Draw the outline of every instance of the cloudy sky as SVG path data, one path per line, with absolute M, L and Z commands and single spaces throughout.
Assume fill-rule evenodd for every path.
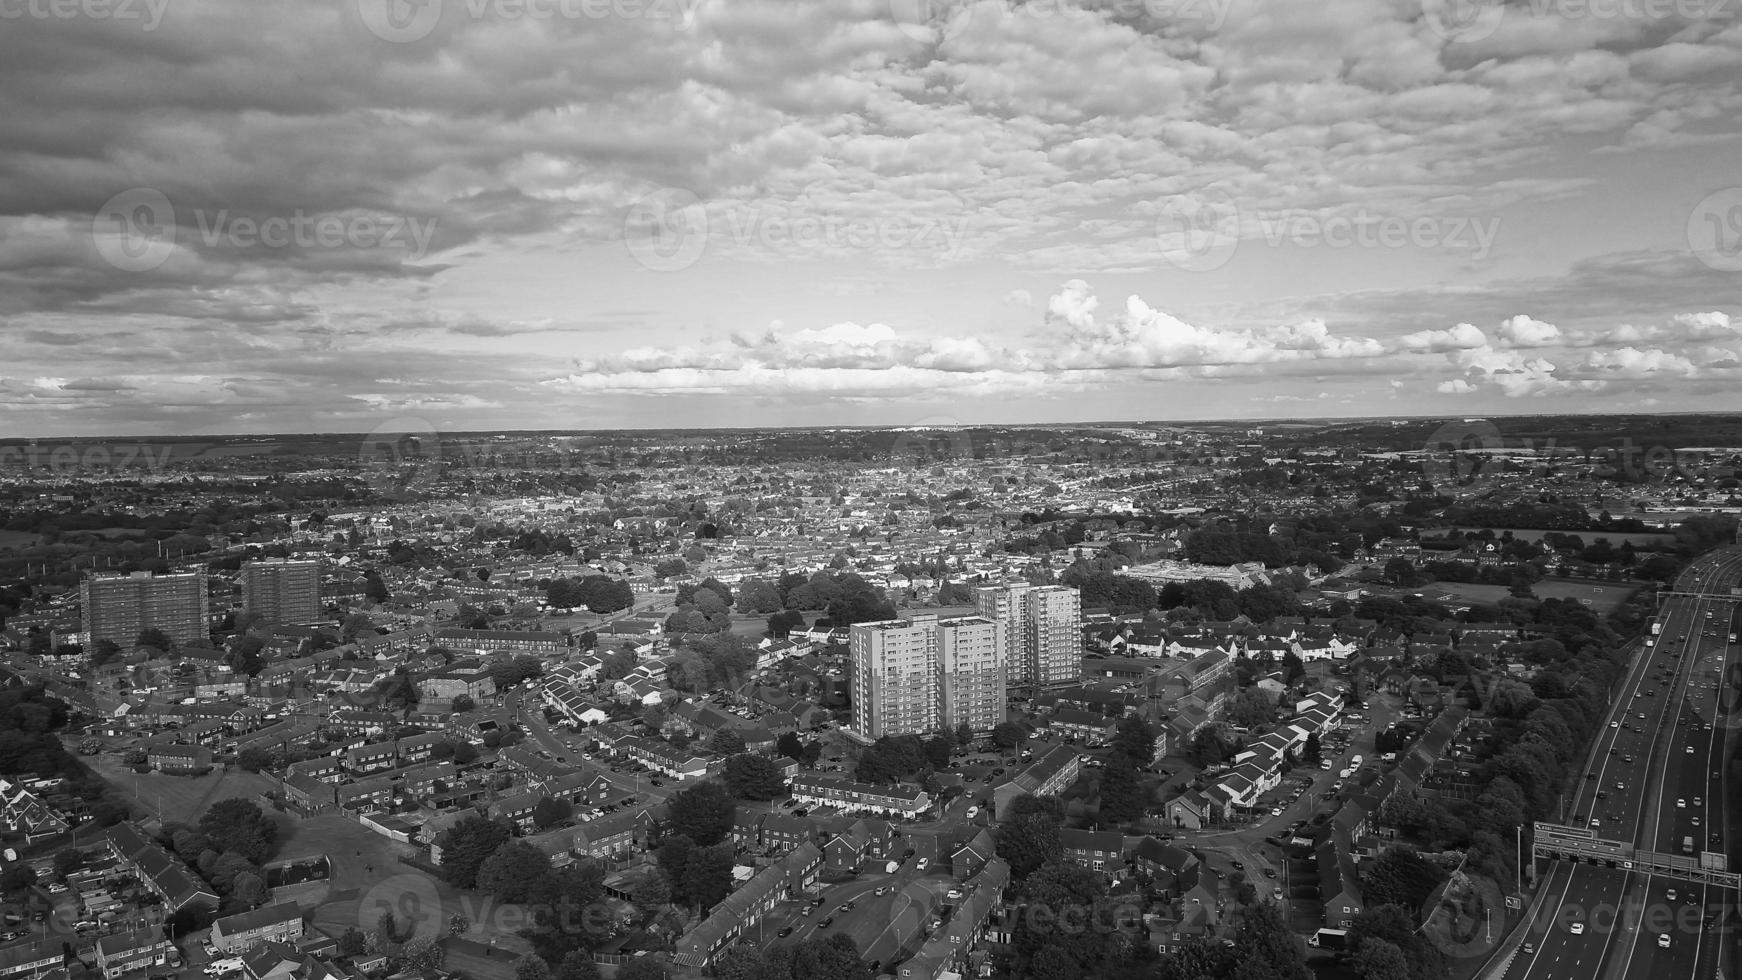
M 449 429 L 863 424 L 1737 409 L 1742 356 L 1742 7 L 1732 0 L 1529 0 L 1507 8 L 1441 0 L 432 0 L 0 0 L 0 430 L 6 435 L 343 431 L 419 426 Z

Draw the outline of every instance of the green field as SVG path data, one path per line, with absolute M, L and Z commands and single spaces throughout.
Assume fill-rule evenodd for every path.
M 7 549 L 26 548 L 34 546 L 39 542 L 40 536 L 34 533 L 4 530 L 0 530 L 0 549 Z
M 117 756 L 106 754 L 89 760 L 94 770 L 136 804 L 136 812 L 144 813 L 147 823 L 155 822 L 160 816 L 164 823 L 194 823 L 211 804 L 220 800 L 237 797 L 260 800 L 261 794 L 276 788 L 276 782 L 268 777 L 235 768 L 220 768 L 204 776 L 193 778 L 153 772 L 140 774 L 121 764 Z
M 1627 583 L 1599 583 L 1571 580 L 1546 580 L 1533 585 L 1533 593 L 1540 598 L 1586 600 L 1596 614 L 1605 616 L 1616 610 L 1637 590 L 1637 586 Z M 1492 605 L 1511 594 L 1505 586 L 1437 581 L 1416 591 L 1425 597 L 1437 601 L 1461 601 Z

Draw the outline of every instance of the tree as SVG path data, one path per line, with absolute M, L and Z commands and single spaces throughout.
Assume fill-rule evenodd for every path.
M 676 902 L 688 902 L 688 883 L 687 870 L 691 855 L 696 849 L 694 841 L 685 835 L 675 835 L 663 840 L 655 852 L 656 863 L 668 883 L 671 899 Z
M 1020 724 L 1008 721 L 1000 723 L 993 729 L 992 736 L 994 743 L 1004 749 L 1011 749 L 1021 744 L 1027 737 L 1027 731 Z
M 952 742 L 949 738 L 938 736 L 926 740 L 924 744 L 924 753 L 926 761 L 933 770 L 943 770 L 949 767 L 954 747 Z
M 350 957 L 358 956 L 364 953 L 367 941 L 365 935 L 354 925 L 347 928 L 337 941 L 338 952 L 343 956 Z
M 805 755 L 804 744 L 795 732 L 789 731 L 782 734 L 777 741 L 776 748 L 780 754 L 795 761 L 802 761 Z
M 435 937 L 419 937 L 407 942 L 400 955 L 403 970 L 414 972 L 427 973 L 439 970 L 445 960 L 445 947 L 440 944 Z
M 600 980 L 601 975 L 590 951 L 584 950 L 574 950 L 564 956 L 555 974 L 555 980 Z
M 1350 967 L 1361 980 L 1412 980 L 1408 962 L 1403 953 L 1394 943 L 1379 938 L 1367 938 L 1360 943 L 1350 961 Z
M 965 747 L 972 745 L 975 739 L 975 732 L 972 726 L 964 722 L 957 725 L 953 733 L 954 739 L 958 746 Z
M 1268 903 L 1247 906 L 1241 926 L 1235 936 L 1236 961 L 1233 976 L 1274 978 L 1278 980 L 1308 980 L 1309 975 L 1299 941 L 1292 933 L 1276 906 Z
M 1154 759 L 1157 735 L 1153 727 L 1140 715 L 1132 714 L 1122 717 L 1117 724 L 1112 745 L 1114 753 L 1126 756 L 1138 766 L 1145 766 Z
M 779 768 L 774 761 L 764 756 L 740 753 L 728 759 L 722 773 L 722 779 L 732 795 L 740 799 L 754 801 L 767 801 L 785 795 L 787 790 L 786 782 Z
M 176 645 L 173 639 L 162 629 L 151 627 L 143 630 L 137 635 L 135 642 L 135 648 L 146 648 L 166 653 L 173 653 L 176 649 Z
M 699 848 L 692 852 L 685 868 L 686 891 L 699 910 L 705 913 L 731 892 L 735 847 L 731 842 L 725 841 L 713 846 Z
M 476 877 L 477 887 L 506 902 L 517 903 L 523 901 L 537 882 L 551 871 L 550 857 L 526 841 L 512 840 L 502 845 L 480 864 Z
M 271 753 L 264 749 L 251 746 L 238 753 L 237 761 L 239 766 L 246 771 L 255 773 L 271 767 L 272 761 Z
M 454 697 L 451 701 L 450 706 L 453 713 L 465 713 L 475 710 L 476 706 L 475 700 L 469 695 L 461 694 Z
M 766 632 L 769 637 L 775 639 L 786 639 L 792 631 L 804 629 L 806 625 L 805 616 L 797 610 L 787 609 L 775 613 L 768 618 Z
M 1315 731 L 1310 732 L 1303 747 L 1303 757 L 1305 762 L 1310 765 L 1319 765 L 1322 761 L 1322 747 L 1319 734 Z
M 210 805 L 200 819 L 198 825 L 200 831 L 218 851 L 237 853 L 253 864 L 261 864 L 268 860 L 276 849 L 278 829 L 276 824 L 252 801 L 242 798 L 229 798 Z
M 668 826 L 672 833 L 687 836 L 698 845 L 706 847 L 724 840 L 730 833 L 735 813 L 735 803 L 732 793 L 717 781 L 711 779 L 673 795 L 668 802 L 669 819 Z
M 74 848 L 68 847 L 56 852 L 54 859 L 53 868 L 56 876 L 63 879 L 68 875 L 82 866 L 84 862 L 82 855 Z
M 511 834 L 508 828 L 480 815 L 474 815 L 461 820 L 438 836 L 434 844 L 442 851 L 441 871 L 443 879 L 460 888 L 476 888 L 480 868 L 484 862 L 510 839 Z
M 615 980 L 664 980 L 666 973 L 664 960 L 654 955 L 630 958 L 617 968 Z
M 1241 690 L 1234 698 L 1228 709 L 1227 717 L 1232 724 L 1238 727 L 1248 729 L 1258 729 L 1268 727 L 1275 717 L 1277 702 L 1275 696 L 1258 687 L 1250 687 Z
M 270 892 L 261 876 L 253 872 L 243 872 L 236 876 L 232 885 L 231 894 L 234 898 L 251 906 L 257 906 L 269 896 Z
M 455 912 L 448 919 L 448 931 L 450 935 L 459 936 L 470 931 L 471 925 L 470 919 L 463 912 Z
M 1063 856 L 1059 835 L 1059 823 L 1056 817 L 1038 813 L 1029 813 L 1019 816 L 1014 814 L 999 825 L 996 835 L 996 853 L 1009 863 L 1013 878 L 1027 877 L 1044 864 L 1057 861 Z
M 733 728 L 723 728 L 715 732 L 708 745 L 710 752 L 724 756 L 732 756 L 740 754 L 746 751 L 746 745 L 743 736 Z
M 552 980 L 552 972 L 548 964 L 541 958 L 534 954 L 529 954 L 522 957 L 516 962 L 515 971 L 515 980 Z
M 1123 824 L 1137 819 L 1144 811 L 1144 799 L 1140 782 L 1135 766 L 1128 756 L 1117 753 L 1110 758 L 1104 767 L 1100 790 L 1099 818 L 1106 823 Z
M 540 830 L 546 830 L 569 819 L 573 813 L 573 806 L 569 801 L 554 797 L 544 797 L 535 804 L 532 815 L 535 826 Z
M 27 864 L 15 863 L 0 874 L 0 891 L 10 894 L 20 892 L 35 885 L 37 881 L 37 875 L 34 869 Z
M 662 874 L 644 876 L 633 893 L 633 902 L 637 909 L 644 914 L 650 914 L 664 907 L 672 902 L 672 890 L 670 884 Z

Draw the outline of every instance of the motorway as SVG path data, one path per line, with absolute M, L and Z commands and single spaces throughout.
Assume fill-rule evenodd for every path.
M 1564 806 L 1564 823 L 1591 827 L 1600 838 L 1630 842 L 1644 850 L 1681 855 L 1683 837 L 1693 837 L 1695 849 L 1721 851 L 1727 815 L 1721 781 L 1724 745 L 1733 717 L 1721 713 L 1722 683 L 1732 650 L 1727 641 L 1733 603 L 1727 591 L 1742 578 L 1742 550 L 1728 549 L 1702 557 L 1678 579 L 1677 591 L 1708 593 L 1666 599 L 1660 612 L 1661 631 L 1623 679 L 1580 783 Z M 1506 980 L 1667 980 L 1716 978 L 1729 937 L 1700 927 L 1704 917 L 1733 908 L 1734 892 L 1647 873 L 1558 860 L 1549 863 L 1542 885 L 1542 905 L 1525 938 L 1535 952 L 1520 952 L 1505 971 Z

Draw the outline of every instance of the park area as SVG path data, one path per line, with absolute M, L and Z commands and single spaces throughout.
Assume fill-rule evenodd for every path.
M 1571 599 L 1589 606 L 1600 616 L 1606 616 L 1618 609 L 1639 587 L 1629 583 L 1597 582 L 1582 580 L 1543 580 L 1532 585 L 1532 592 L 1540 599 Z M 1494 605 L 1511 594 L 1507 586 L 1437 581 L 1419 589 L 1420 594 L 1428 599 L 1441 602 L 1464 602 Z

